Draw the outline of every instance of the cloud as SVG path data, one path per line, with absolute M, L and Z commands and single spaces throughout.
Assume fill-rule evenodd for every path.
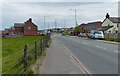
M 0 29 L 2 29 L 2 4 L 0 2 Z
M 118 2 L 120 0 L 90 0 L 92 1 L 88 0 L 0 0 L 0 2 Z
M 5 2 L 7 3 L 3 3 L 3 12 L 2 10 L 3 16 L 3 26 L 7 28 L 11 26 L 16 22 L 23 22 L 27 19 L 31 17 L 32 19 L 33 17 L 33 22 L 39 26 L 39 29 L 42 29 L 44 26 L 43 20 L 44 16 L 48 16 L 50 17 L 46 17 L 46 28 L 48 23 L 49 24 L 52 26 L 50 26 L 51 28 L 54 27 L 55 18 L 57 21 L 57 25 L 60 27 L 62 27 L 64 23 L 63 23 L 65 19 L 66 23 L 66 24 L 69 28 L 69 26 L 73 26 L 75 25 L 74 16 L 74 11 L 71 11 L 69 10 L 70 8 L 78 10 L 77 11 L 77 19 L 78 23 L 86 23 L 92 21 L 96 21 L 100 20 L 102 21 L 104 19 L 107 12 L 110 13 L 111 16 L 118 16 L 118 11 L 117 13 L 118 7 L 117 2 L 71 2 L 73 3 L 69 2 Z

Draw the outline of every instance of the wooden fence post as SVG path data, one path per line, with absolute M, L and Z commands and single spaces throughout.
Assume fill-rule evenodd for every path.
M 24 52 L 24 72 L 26 72 L 27 68 L 27 57 L 28 45 L 25 45 Z
M 35 59 L 37 59 L 37 42 L 35 42 Z

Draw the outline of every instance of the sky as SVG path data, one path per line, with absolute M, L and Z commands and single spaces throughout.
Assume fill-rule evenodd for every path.
M 34 0 L 34 2 L 31 0 L 24 2 L 25 1 L 21 0 L 21 2 L 17 2 L 16 0 L 9 0 L 9 2 L 6 1 L 8 0 L 3 0 L 5 1 L 0 1 L 1 2 L 0 5 L 0 23 L 2 26 L 1 28 L 0 26 L 0 31 L 1 29 L 10 28 L 12 26 L 14 26 L 14 23 L 23 23 L 30 18 L 32 18 L 33 22 L 33 23 L 37 25 L 39 29 L 44 29 L 44 15 L 45 17 L 45 28 L 54 28 L 55 26 L 55 21 L 56 19 L 57 27 L 74 27 L 75 25 L 75 10 L 76 8 L 77 23 L 79 24 L 92 22 L 99 21 L 103 21 L 105 18 L 106 13 L 108 13 L 113 17 L 118 17 L 118 4 L 117 0 L 111 0 L 111 2 L 109 2 L 106 0 L 99 2 L 101 1 L 95 0 L 97 1 L 93 0 L 92 2 L 89 2 L 86 0 L 86 2 L 74 0 L 74 3 L 73 0 L 69 0 L 69 2 L 67 2 L 68 0 L 65 1 L 61 0 L 57 0 L 59 1 L 52 0 L 50 3 L 50 0 L 44 0 L 42 3 L 42 0 L 36 1 L 38 0 Z M 73 10 L 70 10 L 71 9 Z

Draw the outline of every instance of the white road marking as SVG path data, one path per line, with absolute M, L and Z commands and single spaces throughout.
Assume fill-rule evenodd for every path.
M 120 53 L 120 51 L 115 51 L 116 53 Z
M 114 51 L 117 52 L 118 54 L 118 51 Z
M 105 49 L 107 48 L 102 48 Z
M 82 42 L 84 44 L 89 45 L 91 45 L 85 42 Z
M 105 50 L 107 48 L 96 45 L 96 47 L 101 48 Z

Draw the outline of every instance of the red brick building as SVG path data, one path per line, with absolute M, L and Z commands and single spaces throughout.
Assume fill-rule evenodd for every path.
M 102 22 L 100 21 L 96 21 L 98 22 L 93 22 L 85 24 L 81 24 L 82 28 L 84 29 L 86 33 L 90 32 L 92 30 L 96 30 L 102 26 Z
M 16 37 L 23 36 L 35 36 L 39 35 L 39 32 L 37 26 L 33 23 L 31 17 L 30 19 L 23 23 L 15 23 L 13 28 L 12 26 L 10 29 L 6 29 L 3 33 L 3 35 L 10 37 L 14 37 L 12 36 Z

